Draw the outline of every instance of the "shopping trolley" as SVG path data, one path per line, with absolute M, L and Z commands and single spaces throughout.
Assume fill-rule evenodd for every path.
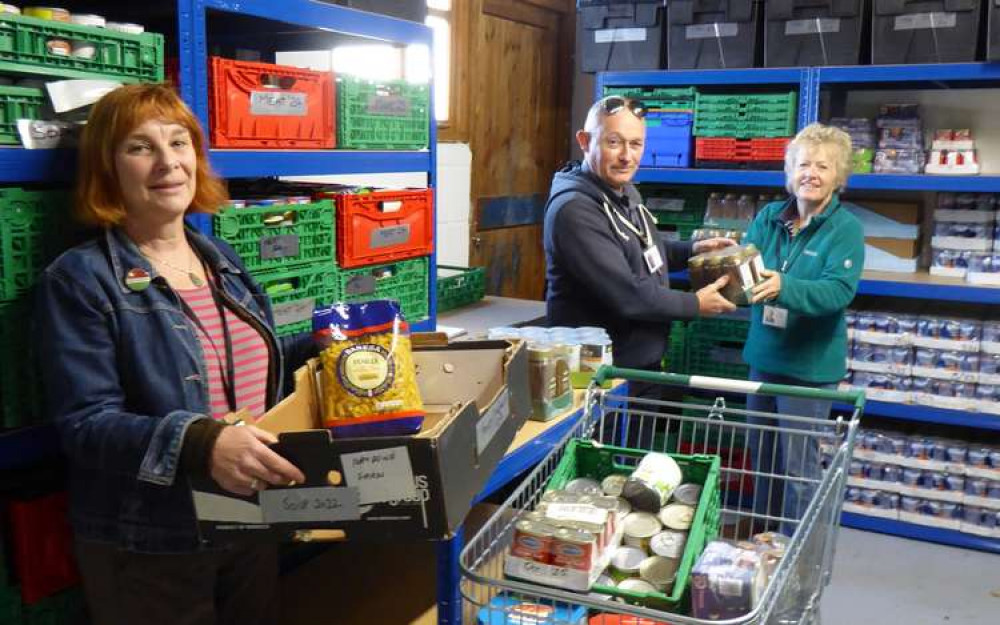
M 689 549 L 700 551 L 705 542 L 717 537 L 741 542 L 765 531 L 781 531 L 789 538 L 784 552 L 754 608 L 742 617 L 723 621 L 729 625 L 819 623 L 819 600 L 830 575 L 848 467 L 865 398 L 861 393 L 602 367 L 588 390 L 582 418 L 467 543 L 460 556 L 462 573 L 463 623 L 494 625 L 511 623 L 619 625 L 699 625 L 711 622 L 686 616 L 686 601 L 652 607 L 629 601 L 628 593 L 618 598 L 561 589 L 504 576 L 504 563 L 519 515 L 536 507 L 550 482 L 561 478 L 553 474 L 565 455 L 576 452 L 582 438 L 589 447 L 615 449 L 621 447 L 683 455 L 718 458 L 720 514 L 698 513 L 704 524 L 695 537 L 694 527 L 688 540 Z M 821 419 L 757 412 L 734 407 L 748 393 L 831 401 L 851 406 L 850 415 Z M 609 378 L 656 385 L 665 397 L 677 396 L 679 400 L 634 398 L 616 389 L 604 390 L 598 386 Z M 820 452 L 795 455 L 816 466 L 791 466 L 774 459 L 797 446 Z M 687 583 L 693 557 L 686 554 L 673 587 Z M 619 454 L 614 462 L 633 467 L 641 454 Z M 795 493 L 804 498 L 801 505 L 782 505 Z M 717 392 L 699 403 L 686 394 Z M 524 615 L 524 605 L 532 606 L 536 614 Z

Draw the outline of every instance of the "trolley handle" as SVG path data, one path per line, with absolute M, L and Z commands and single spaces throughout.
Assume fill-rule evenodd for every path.
M 622 368 L 604 365 L 597 370 L 593 380 L 595 385 L 599 385 L 608 380 L 617 378 L 632 381 L 659 384 L 665 384 L 717 391 L 739 393 L 790 396 L 852 404 L 860 414 L 863 410 L 865 399 L 864 393 L 857 390 L 847 391 L 831 390 L 789 385 L 785 385 L 705 376 L 692 376 L 679 374 Z

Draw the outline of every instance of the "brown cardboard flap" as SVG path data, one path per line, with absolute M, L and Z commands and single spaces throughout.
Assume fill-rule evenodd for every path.
M 920 246 L 918 240 L 913 240 L 895 239 L 875 237 L 865 237 L 865 243 L 880 249 L 899 258 L 912 259 L 920 256 Z
M 852 203 L 885 217 L 902 224 L 913 225 L 919 225 L 921 222 L 921 204 L 916 202 L 898 202 L 876 201 L 861 200 L 859 201 L 852 201 Z

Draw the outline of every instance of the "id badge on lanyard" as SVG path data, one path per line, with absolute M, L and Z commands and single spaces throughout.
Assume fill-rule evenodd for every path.
M 656 274 L 663 268 L 664 264 L 658 247 L 653 243 L 644 250 L 643 255 L 647 267 L 651 274 Z

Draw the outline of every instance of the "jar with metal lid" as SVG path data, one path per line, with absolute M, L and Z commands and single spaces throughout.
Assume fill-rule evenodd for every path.
M 688 261 L 689 280 L 693 284 L 702 284 L 704 281 L 704 272 L 705 258 L 701 255 L 694 255 Z
M 529 344 L 528 353 L 532 407 L 531 419 L 545 421 L 552 418 L 551 403 L 556 394 L 556 358 L 551 347 L 543 344 Z

